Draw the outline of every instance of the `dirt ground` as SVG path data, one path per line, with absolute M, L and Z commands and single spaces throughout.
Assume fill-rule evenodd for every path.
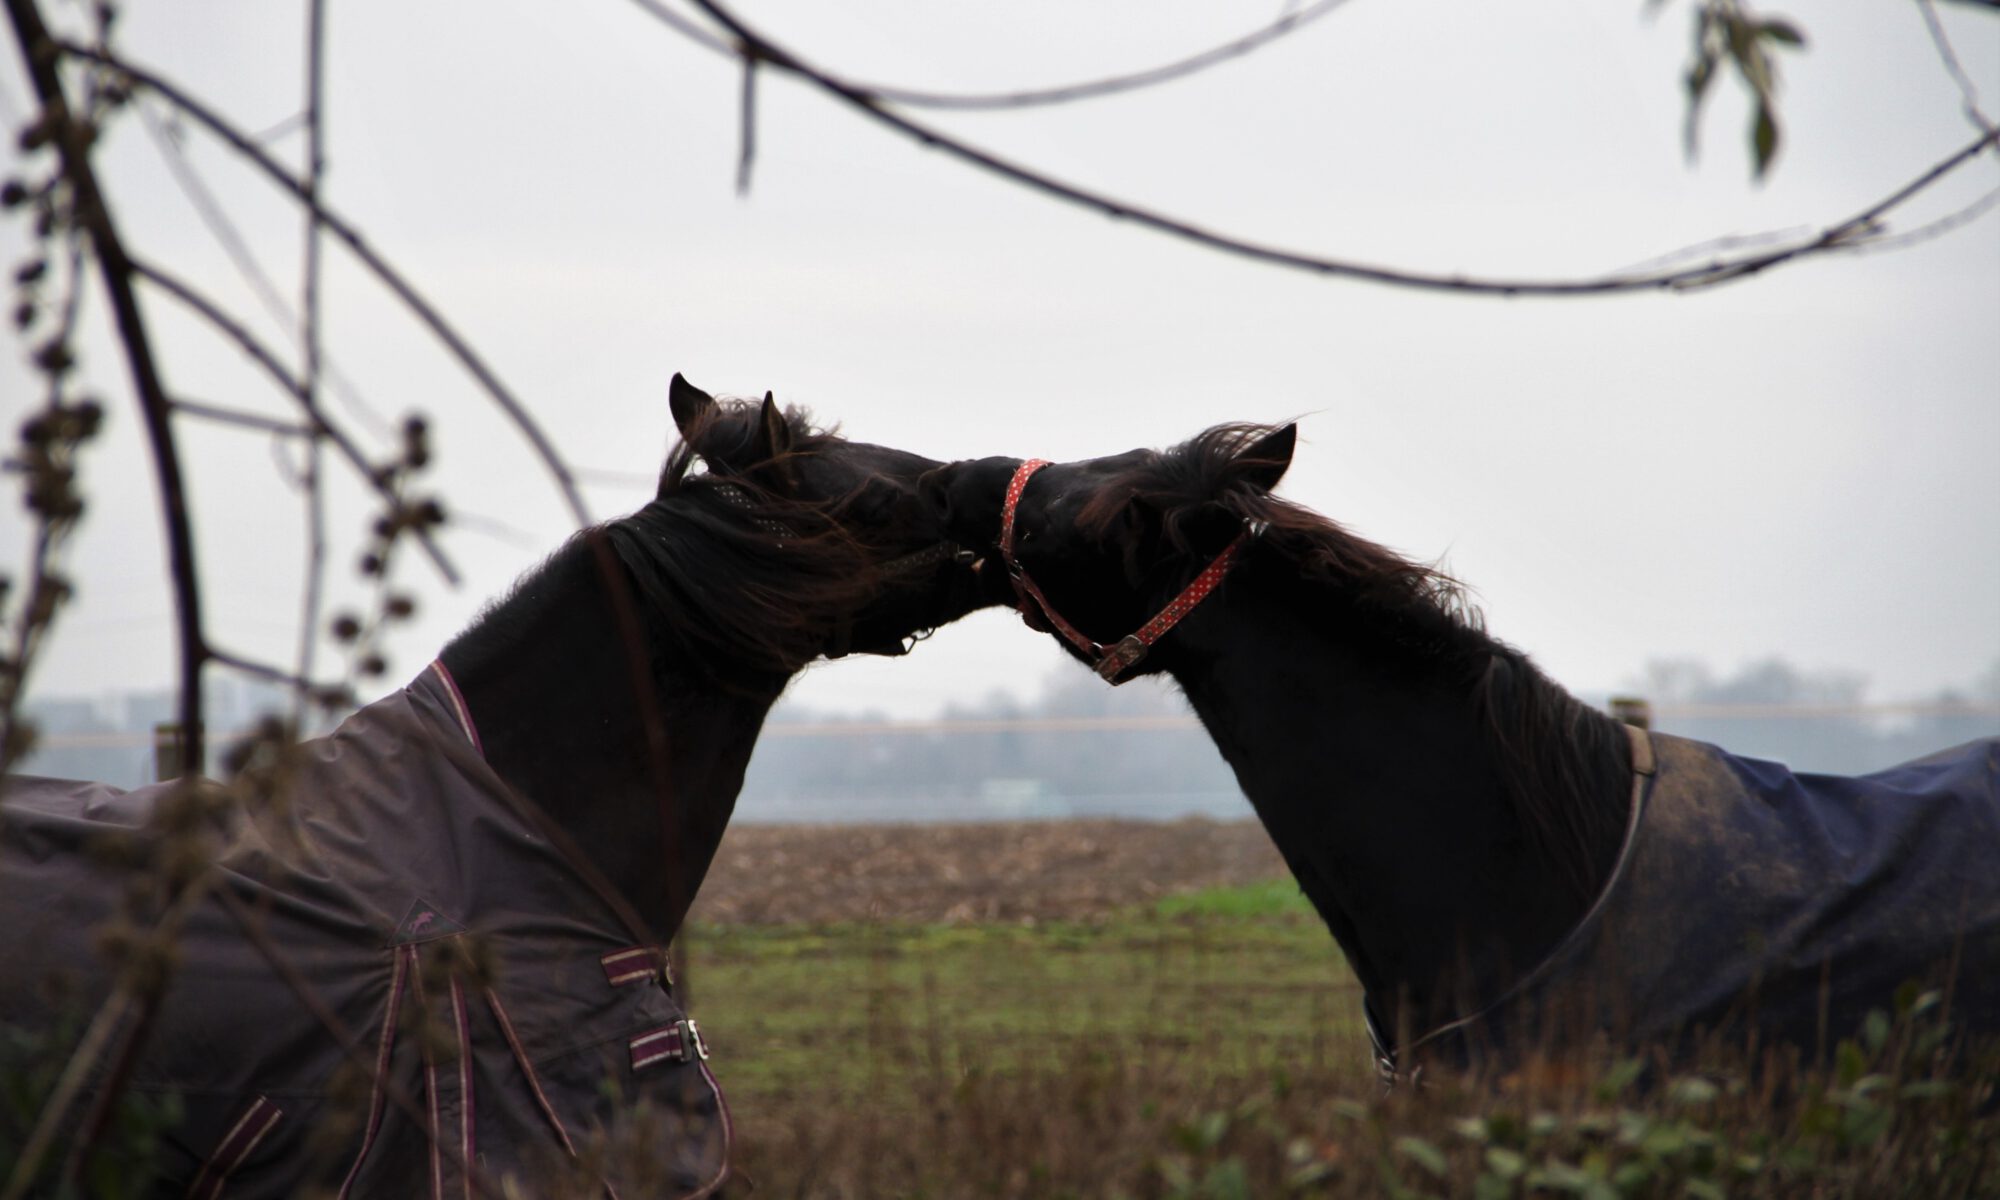
M 1174 893 L 1285 876 L 1285 865 L 1258 823 L 1191 819 L 1172 822 L 1089 820 L 932 825 L 738 825 L 730 827 L 694 906 L 694 920 L 716 923 L 774 923 L 872 920 L 946 922 L 1084 919 Z

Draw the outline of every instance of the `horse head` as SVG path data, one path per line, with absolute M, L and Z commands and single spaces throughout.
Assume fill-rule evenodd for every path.
M 1146 661 L 1149 648 L 1218 583 L 1274 501 L 1269 494 L 1290 465 L 1297 427 L 1287 426 L 1217 426 L 1169 454 L 1140 449 L 1106 457 L 1056 464 L 996 457 L 955 463 L 925 477 L 921 491 L 951 539 L 984 553 L 1007 569 L 985 572 L 992 600 L 1014 604 L 1031 628 L 1054 632 L 1067 649 L 1112 682 L 1160 669 L 1158 660 Z
M 843 438 L 812 426 L 799 409 L 782 409 L 768 392 L 761 401 L 719 400 L 676 374 L 670 388 L 670 407 L 681 438 L 662 472 L 656 506 L 682 497 L 679 514 L 705 510 L 714 529 L 732 526 L 734 536 L 719 543 L 726 556 L 709 567 L 737 578 L 727 610 L 708 613 L 709 622 L 737 623 L 734 648 L 761 647 L 766 667 L 795 670 L 813 657 L 852 653 L 901 654 L 931 630 L 982 606 L 974 556 L 946 538 L 941 515 L 919 497 L 918 480 L 941 464 L 913 453 Z M 620 554 L 646 587 L 645 549 L 621 544 Z

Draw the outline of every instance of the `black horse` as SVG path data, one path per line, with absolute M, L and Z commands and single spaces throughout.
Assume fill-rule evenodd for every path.
M 924 484 L 956 540 L 997 550 L 1013 572 L 1013 604 L 1110 680 L 1162 671 L 1178 682 L 1365 989 L 1367 1018 L 1387 1077 L 1424 1061 L 1516 1063 L 1530 1050 L 1576 1048 L 1599 1034 L 1690 1049 L 1697 1036 L 1779 1038 L 1811 1052 L 1846 1032 L 1911 977 L 1939 987 L 1950 1017 L 1973 1031 L 2000 1032 L 2000 741 L 1983 742 L 1860 780 L 1802 775 L 1688 740 L 1632 730 L 1578 702 L 1516 650 L 1488 636 L 1457 583 L 1271 494 L 1293 456 L 1295 427 L 1217 426 L 1180 447 L 1056 465 L 1000 458 L 953 464 Z
M 645 508 L 574 537 L 449 645 L 412 685 L 259 770 L 275 801 L 222 807 L 208 790 L 164 784 L 138 791 L 24 778 L 8 781 L 0 842 L 0 1025 L 47 1029 L 60 1002 L 129 1042 L 97 1057 L 73 1111 L 100 1122 L 109 1095 L 174 1095 L 185 1114 L 167 1135 L 157 1195 L 293 1196 L 312 1183 L 339 1197 L 497 1195 L 509 1175 L 537 1190 L 569 1172 L 588 1176 L 581 1194 L 709 1195 L 727 1172 L 729 1123 L 698 1029 L 672 999 L 663 957 L 716 851 L 766 713 L 793 674 L 819 655 L 903 652 L 907 639 L 980 604 L 971 558 L 950 544 L 914 485 L 935 461 L 819 432 L 772 403 L 719 402 L 675 376 L 670 405 L 682 436 Z M 157 924 L 174 934 L 164 987 L 147 987 L 142 953 L 109 968 L 94 945 L 138 946 Z

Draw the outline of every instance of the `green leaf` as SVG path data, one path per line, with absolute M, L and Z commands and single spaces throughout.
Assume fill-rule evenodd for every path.
M 1611 1177 L 1611 1183 L 1620 1195 L 1632 1195 L 1639 1194 L 1646 1184 L 1650 1183 L 1654 1176 L 1654 1166 L 1643 1161 L 1629 1161 L 1616 1168 Z
M 1622 1094 L 1637 1080 L 1644 1070 L 1644 1060 L 1637 1057 L 1630 1057 L 1615 1063 L 1600 1077 L 1596 1085 L 1596 1094 L 1602 1100 L 1611 1100 Z
M 1848 1109 L 1843 1122 L 1842 1139 L 1847 1145 L 1855 1147 L 1870 1147 L 1879 1142 L 1888 1131 L 1892 1123 L 1893 1111 L 1890 1107 L 1867 1103 L 1860 1103 Z
M 1901 1086 L 1900 1093 L 1902 1098 L 1908 1100 L 1931 1100 L 1951 1096 L 1959 1090 L 1959 1085 L 1953 1081 L 1932 1079 L 1915 1081 Z
M 1434 1177 L 1442 1179 L 1448 1175 L 1449 1167 L 1443 1152 L 1426 1140 L 1413 1136 L 1405 1135 L 1395 1141 L 1395 1150 L 1418 1165 Z
M 1485 1162 L 1487 1169 L 1494 1175 L 1504 1180 L 1511 1181 L 1519 1177 L 1526 1169 L 1527 1165 L 1525 1157 L 1517 1152 L 1500 1147 L 1491 1147 L 1486 1151 Z
M 1203 1151 L 1212 1149 L 1221 1142 L 1228 1130 L 1230 1119 L 1226 1112 L 1214 1111 L 1201 1115 L 1190 1129 L 1195 1148 Z
M 1684 147 L 1686 155 L 1692 160 L 1698 152 L 1700 116 L 1708 88 L 1713 79 L 1716 57 L 1711 53 L 1705 51 L 1687 73 L 1685 84 L 1688 94 L 1688 101 L 1684 132 Z
M 1781 18 L 1767 19 L 1758 26 L 1758 34 L 1765 39 L 1796 47 L 1804 47 L 1805 39 L 1800 30 L 1789 21 Z
M 1835 1051 L 1836 1078 L 1841 1088 L 1849 1087 L 1865 1073 L 1867 1065 L 1866 1058 L 1860 1046 L 1852 1040 L 1842 1040 Z
M 1713 1101 L 1719 1093 L 1719 1088 L 1712 1081 L 1696 1076 L 1689 1076 L 1675 1080 L 1670 1090 L 1670 1097 L 1675 1103 L 1686 1106 L 1705 1104 Z
M 1233 1157 L 1214 1166 L 1203 1179 L 1200 1193 L 1205 1200 L 1249 1200 L 1251 1192 L 1245 1165 L 1240 1159 Z
M 1649 1132 L 1642 1143 L 1643 1150 L 1659 1159 L 1669 1159 L 1679 1154 L 1687 1145 L 1688 1141 L 1684 1127 L 1670 1124 L 1656 1127 Z
M 1871 1009 L 1864 1018 L 1863 1037 L 1868 1049 L 1872 1052 L 1879 1053 L 1888 1040 L 1891 1025 L 1887 1016 L 1881 1009 Z
M 1473 1200 L 1513 1200 L 1516 1191 L 1512 1181 L 1492 1174 L 1482 1174 L 1474 1183 Z

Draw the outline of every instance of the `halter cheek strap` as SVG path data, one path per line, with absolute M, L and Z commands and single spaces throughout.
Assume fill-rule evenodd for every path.
M 1082 633 L 1059 615 L 1019 562 L 1015 553 L 1015 523 L 1018 504 L 1032 475 L 1051 464 L 1046 460 L 1032 459 L 1023 462 L 1009 481 L 1002 512 L 1000 547 L 1024 622 L 1037 631 L 1055 631 L 1093 662 L 1095 671 L 1113 686 L 1123 681 L 1120 676 L 1144 658 L 1150 648 L 1218 586 L 1255 530 L 1249 526 L 1208 564 L 1179 594 L 1141 628 L 1107 648 Z

